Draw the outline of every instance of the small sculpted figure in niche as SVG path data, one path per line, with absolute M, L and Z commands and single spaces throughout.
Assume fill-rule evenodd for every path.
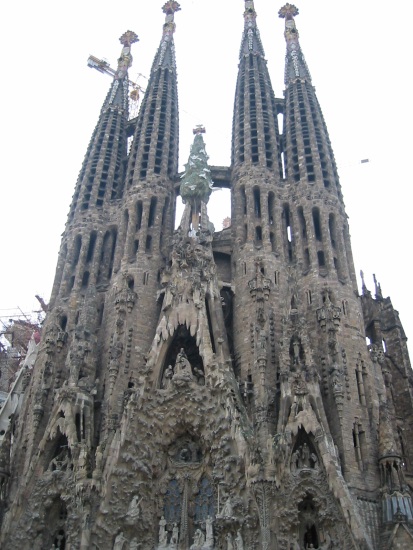
M 205 538 L 203 532 L 198 528 L 195 532 L 193 545 L 190 546 L 191 550 L 201 550 L 205 542 Z
M 179 529 L 177 523 L 174 523 L 173 526 L 172 533 L 170 541 L 170 548 L 177 548 L 178 541 L 179 539 Z
M 167 523 L 163 515 L 159 523 L 159 546 L 162 547 L 166 547 L 167 543 L 167 532 L 166 527 Z
M 60 451 L 57 456 L 52 459 L 49 465 L 49 471 L 66 471 L 70 464 L 70 460 L 68 447 L 63 447 Z
M 233 538 L 230 532 L 226 535 L 227 549 L 228 550 L 234 550 L 233 539 Z
M 221 511 L 220 516 L 220 517 L 225 518 L 229 518 L 233 516 L 233 511 L 232 506 L 231 499 L 232 498 L 228 497 Z
M 208 516 L 206 520 L 206 544 L 207 548 L 213 548 L 214 537 L 213 536 L 213 521 L 211 517 L 212 516 Z
M 192 375 L 192 371 L 190 362 L 187 358 L 184 348 L 181 348 L 180 351 L 177 356 L 175 364 L 175 374 L 187 373 L 191 375 Z
M 128 518 L 129 518 L 135 522 L 139 519 L 140 519 L 141 513 L 141 509 L 140 504 L 142 500 L 138 495 L 134 495 L 132 500 L 130 503 L 127 514 Z
M 162 381 L 162 388 L 164 389 L 168 389 L 170 386 L 171 381 L 174 374 L 173 367 L 170 365 L 169 364 L 165 370 Z
M 123 550 L 125 543 L 127 540 L 124 536 L 123 532 L 120 532 L 116 537 L 114 543 L 113 550 Z
M 307 443 L 305 443 L 299 447 L 292 453 L 291 457 L 290 470 L 293 474 L 302 469 L 318 469 L 318 459 L 315 453 L 312 453 Z
M 237 533 L 235 540 L 236 548 L 236 550 L 244 550 L 244 545 L 242 535 L 240 530 L 238 530 Z

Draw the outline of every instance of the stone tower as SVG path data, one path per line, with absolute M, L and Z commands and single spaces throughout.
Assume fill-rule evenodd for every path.
M 403 328 L 389 298 L 384 298 L 377 280 L 374 297 L 363 282 L 362 296 L 358 293 L 345 208 L 329 136 L 300 45 L 296 25 L 297 7 L 287 3 L 278 13 L 285 21 L 286 55 L 284 99 L 275 98 L 256 21 L 254 1 L 246 0 L 233 118 L 232 159 L 230 168 L 209 167 L 202 127 L 197 127 L 185 172 L 178 176 L 178 119 L 177 76 L 173 36 L 178 2 L 170 0 L 163 7 L 166 18 L 139 116 L 128 120 L 128 70 L 132 62 L 131 47 L 139 38 L 129 30 L 121 38 L 122 52 L 79 176 L 61 246 L 52 295 L 34 368 L 25 372 L 24 395 L 12 415 L 0 449 L 1 547 L 6 549 L 199 550 L 397 549 L 413 547 L 413 380 Z M 208 217 L 208 200 L 213 187 L 231 187 L 232 221 L 216 233 Z M 176 198 L 180 193 L 185 205 L 178 229 L 174 229 Z

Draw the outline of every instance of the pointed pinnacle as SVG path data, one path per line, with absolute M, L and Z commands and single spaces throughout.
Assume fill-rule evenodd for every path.
M 299 10 L 298 9 L 295 5 L 288 3 L 280 9 L 278 13 L 280 18 L 290 19 L 295 16 L 299 14 Z

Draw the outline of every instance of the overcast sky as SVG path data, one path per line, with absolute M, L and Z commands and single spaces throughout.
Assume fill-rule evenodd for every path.
M 34 1 L 22 0 L 8 3 L 2 9 L 0 28 L 0 49 L 2 58 L 1 117 L 1 186 L 0 213 L 1 249 L 0 284 L 0 316 L 9 315 L 8 309 L 19 307 L 26 312 L 39 308 L 33 295 L 40 294 L 48 301 L 53 280 L 60 240 L 78 173 L 111 79 L 87 67 L 88 54 L 106 58 L 115 69 L 121 48 L 118 38 L 128 29 L 136 31 L 141 41 L 133 46 L 134 62 L 129 75 L 133 81 L 139 72 L 149 77 L 150 66 L 161 37 L 163 21 L 162 1 L 126 0 L 122 2 L 72 0 L 68 5 L 49 0 Z M 399 0 L 394 6 L 375 0 L 302 0 L 295 2 L 301 13 L 296 19 L 300 40 L 326 121 L 337 160 L 350 227 L 357 272 L 364 270 L 368 286 L 373 290 L 372 274 L 376 273 L 385 295 L 391 297 L 407 333 L 413 338 L 413 320 L 411 280 L 412 233 L 411 226 L 413 193 L 411 172 L 413 115 L 411 79 L 411 44 L 409 28 L 413 23 L 413 1 Z M 208 130 L 205 139 L 211 165 L 229 165 L 233 103 L 244 8 L 243 0 L 181 0 L 182 11 L 176 14 L 177 31 L 175 37 L 177 59 L 180 113 L 180 166 L 187 161 L 193 126 L 202 122 Z M 283 33 L 285 23 L 276 15 L 283 3 L 270 0 L 255 0 L 259 26 L 276 96 L 282 97 L 285 48 Z M 216 228 L 227 213 L 219 210 L 216 203 L 223 203 L 224 192 L 217 192 L 210 202 Z

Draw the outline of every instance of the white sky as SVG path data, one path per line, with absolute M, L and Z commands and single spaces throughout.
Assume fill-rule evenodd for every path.
M 24 312 L 39 308 L 33 295 L 40 294 L 48 301 L 54 274 L 60 240 L 78 173 L 110 81 L 108 77 L 88 68 L 86 62 L 89 54 L 106 58 L 114 69 L 121 49 L 118 39 L 127 29 L 134 30 L 141 39 L 133 48 L 134 62 L 130 72 L 131 80 L 139 73 L 149 76 L 150 65 L 160 40 L 164 19 L 161 0 L 124 0 L 120 2 L 101 0 L 73 0 L 67 4 L 49 0 L 16 0 L 1 7 L 0 46 L 3 85 L 0 90 L 2 111 L 0 135 L 0 179 L 2 192 L 0 202 L 1 263 L 0 268 L 0 317 L 9 313 L 5 310 L 19 306 Z M 390 295 L 407 333 L 413 338 L 413 306 L 410 286 L 412 237 L 410 220 L 413 197 L 411 172 L 413 115 L 411 76 L 411 43 L 409 29 L 413 19 L 413 1 L 399 0 L 392 9 L 388 2 L 373 0 L 296 0 L 301 13 L 296 19 L 300 39 L 326 121 L 337 160 L 351 231 L 356 270 L 364 269 L 369 288 L 373 290 L 372 272 L 377 274 L 385 296 Z M 180 114 L 180 164 L 187 162 L 194 124 L 203 123 L 208 131 L 205 138 L 211 165 L 229 165 L 233 101 L 243 20 L 244 0 L 181 0 L 182 11 L 176 14 L 177 31 L 175 37 L 178 69 Z M 283 34 L 284 22 L 276 15 L 284 1 L 255 0 L 259 26 L 276 95 L 282 97 L 285 47 Z M 217 192 L 209 204 L 216 213 L 216 228 L 227 213 L 217 210 L 224 193 Z M 359 164 L 365 158 L 371 161 L 367 164 Z

